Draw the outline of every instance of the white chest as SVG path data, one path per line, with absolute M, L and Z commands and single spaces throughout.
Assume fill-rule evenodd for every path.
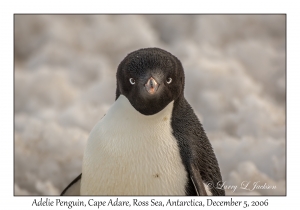
M 170 121 L 173 105 L 173 101 L 163 110 L 155 115 L 145 116 L 136 111 L 125 96 L 121 95 L 108 112 L 98 123 L 91 132 L 84 155 L 82 172 L 81 191 L 82 195 L 185 195 L 185 185 L 187 181 L 187 174 L 181 160 L 176 140 L 173 136 Z

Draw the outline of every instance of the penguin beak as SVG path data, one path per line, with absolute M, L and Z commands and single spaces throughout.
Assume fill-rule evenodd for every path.
M 145 87 L 148 93 L 152 95 L 155 94 L 159 86 L 159 85 L 153 77 L 152 76 L 149 80 L 148 78 L 147 84 L 146 82 Z

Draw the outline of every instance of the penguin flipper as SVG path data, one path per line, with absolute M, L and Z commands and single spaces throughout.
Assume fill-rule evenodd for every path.
M 81 174 L 73 180 L 62 192 L 60 196 L 78 196 L 80 195 L 80 191 L 81 179 L 82 174 Z
M 198 196 L 207 196 L 207 193 L 203 182 L 200 174 L 198 170 L 192 165 L 190 168 L 190 177 L 195 188 L 197 195 Z

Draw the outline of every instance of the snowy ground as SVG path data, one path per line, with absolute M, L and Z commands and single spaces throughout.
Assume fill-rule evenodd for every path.
M 211 15 L 148 15 L 128 15 L 68 16 L 16 15 L 15 21 L 15 195 L 58 195 L 66 185 L 80 173 L 82 157 L 88 134 L 96 122 L 102 117 L 114 100 L 115 94 L 115 75 L 118 64 L 131 51 L 147 47 L 159 47 L 169 51 L 180 59 L 185 70 L 186 78 L 185 96 L 194 109 L 202 123 L 215 150 L 226 186 L 231 189 L 226 190 L 227 195 L 285 195 L 286 177 L 285 100 L 285 15 L 227 15 L 223 16 Z M 255 182 L 259 185 L 271 186 L 271 189 L 252 189 Z M 248 190 L 242 188 L 248 183 Z

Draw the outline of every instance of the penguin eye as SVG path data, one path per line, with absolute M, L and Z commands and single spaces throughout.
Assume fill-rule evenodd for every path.
M 172 78 L 168 78 L 166 82 L 169 84 L 172 82 Z
M 135 84 L 135 80 L 132 78 L 129 79 L 129 80 L 132 85 L 134 85 Z

